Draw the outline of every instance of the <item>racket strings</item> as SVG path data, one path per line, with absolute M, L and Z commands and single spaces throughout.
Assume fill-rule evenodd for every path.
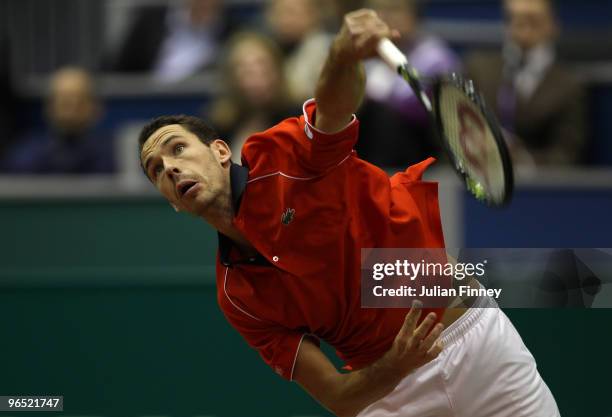
M 453 157 L 456 169 L 464 175 L 469 189 L 478 198 L 500 203 L 505 199 L 505 177 L 503 164 L 495 138 L 487 120 L 482 114 L 481 109 L 459 88 L 451 84 L 440 87 L 439 100 L 439 113 L 443 136 Z

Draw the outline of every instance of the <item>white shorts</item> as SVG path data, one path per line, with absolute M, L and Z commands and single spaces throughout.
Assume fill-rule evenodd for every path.
M 446 347 L 437 358 L 404 378 L 393 391 L 361 412 L 359 417 L 560 417 L 556 403 L 549 389 L 537 371 L 535 360 L 524 344 L 520 336 L 508 318 L 491 297 L 483 297 L 460 318 L 444 330 L 441 337 Z

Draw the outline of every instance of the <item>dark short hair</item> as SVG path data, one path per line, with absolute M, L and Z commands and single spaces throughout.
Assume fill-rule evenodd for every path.
M 218 136 L 214 129 L 200 118 L 194 116 L 182 115 L 163 115 L 155 118 L 148 122 L 141 130 L 138 141 L 139 159 L 142 151 L 143 145 L 151 135 L 159 129 L 165 126 L 174 124 L 181 125 L 183 128 L 192 133 L 204 144 L 209 145 L 214 139 L 218 138 Z M 144 167 L 141 160 L 140 163 L 141 167 L 144 172 Z
M 142 129 L 139 136 L 139 150 L 141 151 L 144 144 L 151 135 L 159 129 L 165 126 L 175 124 L 180 125 L 188 131 L 194 134 L 204 143 L 208 145 L 215 139 L 217 138 L 217 134 L 214 129 L 198 117 L 185 115 L 163 115 L 155 118 L 148 122 Z

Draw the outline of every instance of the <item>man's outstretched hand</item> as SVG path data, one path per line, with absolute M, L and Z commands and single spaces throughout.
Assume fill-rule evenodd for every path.
M 315 343 L 305 338 L 299 348 L 295 366 L 294 379 L 315 398 L 338 416 L 354 416 L 368 406 L 391 392 L 404 377 L 437 357 L 443 348 L 439 338 L 443 328 L 442 324 L 435 324 L 435 313 L 430 313 L 417 328 L 417 323 L 421 314 L 421 305 L 416 304 L 409 312 L 390 349 L 378 360 L 366 367 L 349 373 L 340 373 Z
M 406 375 L 436 358 L 442 350 L 443 346 L 439 338 L 444 328 L 443 324 L 439 323 L 434 326 L 436 319 L 436 313 L 429 313 L 417 328 L 417 323 L 421 315 L 421 306 L 417 301 L 413 306 L 406 316 L 404 322 L 395 339 L 391 348 L 381 359 L 385 367 L 395 368 L 402 376 Z

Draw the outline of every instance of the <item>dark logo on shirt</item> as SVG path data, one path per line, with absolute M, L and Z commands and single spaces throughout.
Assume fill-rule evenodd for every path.
M 283 225 L 287 225 L 292 222 L 295 213 L 295 209 L 289 208 L 287 208 L 284 212 L 281 217 L 281 220 Z

